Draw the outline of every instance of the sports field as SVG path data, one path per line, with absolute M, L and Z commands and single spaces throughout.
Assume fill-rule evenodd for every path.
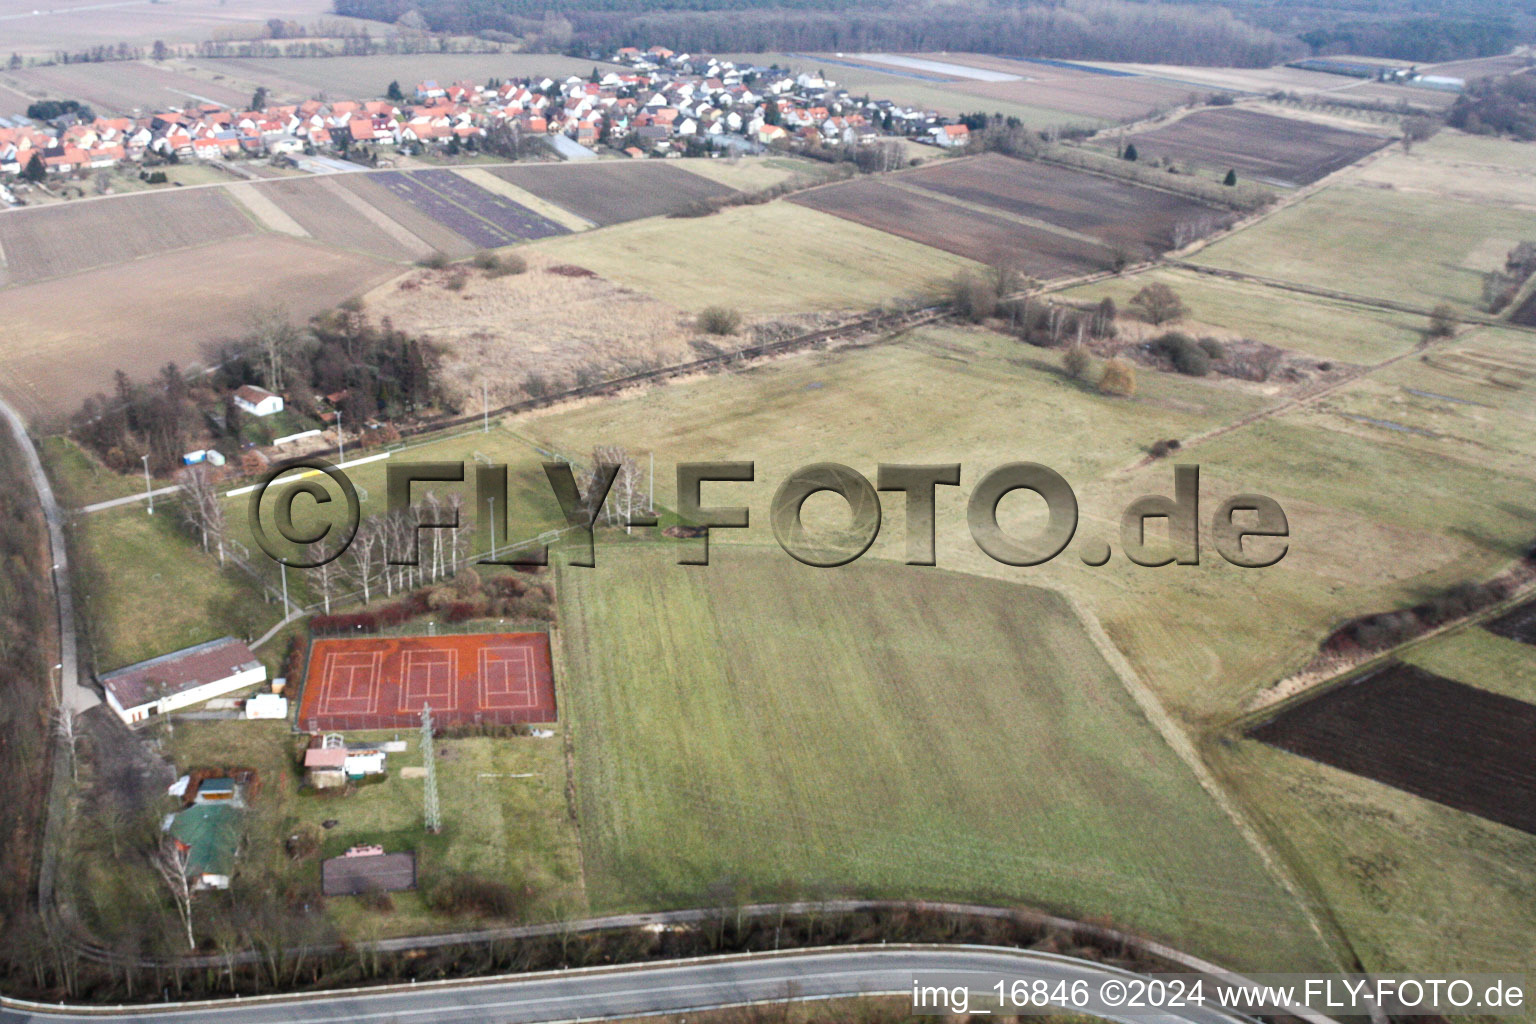
M 667 548 L 644 545 L 600 551 L 597 569 L 561 572 L 562 638 L 571 675 L 566 711 L 573 738 L 588 888 L 595 910 L 697 904 L 724 886 L 744 897 L 844 892 L 1022 901 L 1084 916 L 1100 915 L 1236 964 L 1321 964 L 1317 941 L 1283 890 L 1143 715 L 1062 597 L 1048 590 L 893 564 L 861 563 L 835 572 L 807 569 L 778 551 L 732 548 L 707 568 L 680 568 Z
M 322 639 L 312 644 L 297 722 L 308 732 L 400 728 L 416 724 L 424 707 L 431 707 L 435 721 L 445 725 L 555 721 L 556 713 L 548 635 L 528 633 L 461 636 Z

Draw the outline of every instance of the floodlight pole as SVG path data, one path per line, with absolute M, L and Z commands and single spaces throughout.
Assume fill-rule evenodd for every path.
M 482 386 L 483 427 L 483 433 L 488 433 L 488 414 L 489 410 L 488 403 L 488 388 L 487 383 L 483 381 Z
M 148 502 L 148 514 L 153 515 L 154 509 L 153 492 L 148 464 L 148 455 L 145 454 L 140 456 L 143 464 L 146 486 L 146 495 Z
M 338 465 L 344 465 L 345 460 L 344 449 L 344 434 L 342 428 L 342 411 L 338 408 L 336 412 L 336 420 L 339 450 L 338 455 Z
M 280 564 L 284 610 L 284 620 L 286 621 L 290 614 L 290 609 L 286 571 L 287 566 L 285 562 Z
M 497 553 L 497 547 L 495 533 L 495 497 L 488 498 L 489 504 L 489 520 L 492 562 L 496 559 Z

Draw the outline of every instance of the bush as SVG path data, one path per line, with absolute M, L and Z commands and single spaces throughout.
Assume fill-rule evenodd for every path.
M 979 322 L 994 315 L 998 309 L 999 296 L 998 281 L 993 277 L 964 271 L 947 284 L 945 299 L 956 315 L 972 322 Z
M 1226 357 L 1224 347 L 1216 338 L 1201 338 L 1198 343 L 1200 347 L 1210 359 L 1218 361 Z
M 1210 357 L 1206 349 L 1182 332 L 1172 331 L 1162 335 L 1152 341 L 1151 346 L 1154 351 L 1170 361 L 1178 372 L 1192 376 L 1203 376 L 1210 372 Z
M 698 327 L 708 334 L 722 336 L 735 333 L 741 325 L 742 317 L 739 311 L 731 308 L 716 306 L 710 306 L 702 310 L 698 316 Z
M 461 269 L 451 274 L 445 284 L 448 289 L 455 292 L 463 290 L 467 281 L 467 274 Z
M 450 262 L 449 258 L 445 253 L 439 252 L 433 252 L 419 261 L 420 266 L 430 269 L 442 269 L 447 267 Z
M 1457 321 L 1455 310 L 1447 304 L 1436 305 L 1431 314 L 1430 321 L 1430 334 L 1434 337 L 1449 337 L 1454 333 Z
M 1136 386 L 1134 367 L 1129 361 L 1121 357 L 1116 357 L 1107 361 L 1098 384 L 1099 389 L 1102 393 L 1118 397 L 1128 397 L 1135 394 Z
M 1092 358 L 1086 347 L 1079 344 L 1074 344 L 1067 348 L 1063 355 L 1063 370 L 1069 378 L 1080 380 L 1087 376 L 1092 365 Z
M 460 874 L 433 889 L 429 896 L 429 904 L 440 913 L 458 916 L 467 914 L 491 917 L 513 917 L 519 909 L 517 897 L 508 885 L 475 875 Z
M 1177 439 L 1163 439 L 1154 442 L 1148 450 L 1153 458 L 1162 458 L 1181 448 L 1181 442 Z
M 524 273 L 527 269 L 526 259 L 517 254 L 508 254 L 501 256 L 487 250 L 482 250 L 473 257 L 472 264 L 477 268 L 486 272 L 488 276 L 497 277 Z

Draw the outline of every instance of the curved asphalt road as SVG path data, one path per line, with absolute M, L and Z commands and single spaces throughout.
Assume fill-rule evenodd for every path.
M 439 1024 L 533 1024 L 687 1012 L 758 1001 L 911 993 L 914 975 L 951 986 L 966 980 L 973 991 L 989 990 L 999 979 L 1055 982 L 1084 980 L 1095 990 L 1101 981 L 1131 977 L 1127 973 L 1071 957 L 994 947 L 962 946 L 865 946 L 713 958 L 608 968 L 285 997 L 133 1008 L 104 1012 L 99 1008 L 48 1007 L 0 999 L 0 1024 L 85 1024 L 91 1022 L 175 1024 Z M 1247 1019 L 1213 1008 L 1129 1012 L 1109 1019 L 1140 1024 L 1236 1024 Z
M 63 516 L 22 417 L 9 405 L 0 399 L 0 417 L 7 421 L 26 462 L 43 510 L 49 533 L 52 558 L 53 582 L 58 604 L 61 677 L 59 695 L 61 706 L 74 713 L 80 713 L 100 703 L 100 699 L 90 687 L 81 683 L 78 670 L 75 619 L 63 526 Z

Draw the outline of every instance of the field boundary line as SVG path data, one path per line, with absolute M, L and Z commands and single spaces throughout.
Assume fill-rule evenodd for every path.
M 1344 935 L 1331 936 L 1314 911 L 1311 900 L 1276 854 L 1271 850 L 1261 831 L 1250 821 L 1200 755 L 1193 743 L 1105 632 L 1097 616 L 1070 592 L 1059 591 L 1078 616 L 1095 646 L 1149 722 L 1196 777 L 1197 781 L 1234 825 L 1238 832 L 1259 857 L 1267 870 L 1290 896 L 1322 944 L 1336 962 L 1339 947 L 1350 948 Z
M 299 238 L 312 238 L 311 233 L 267 195 L 257 189 L 253 182 L 240 182 L 230 185 L 228 190 L 231 197 L 244 212 L 255 219 L 261 228 Z

